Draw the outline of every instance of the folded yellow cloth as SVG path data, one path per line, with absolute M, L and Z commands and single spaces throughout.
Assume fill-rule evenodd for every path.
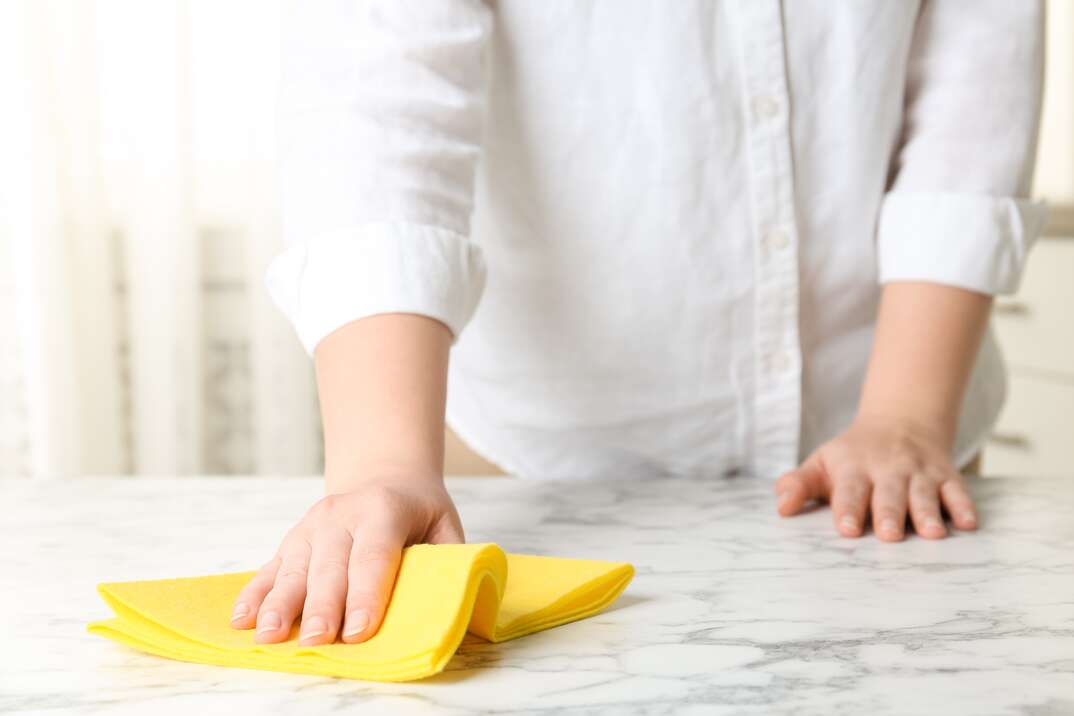
M 406 548 L 387 613 L 377 634 L 362 644 L 336 643 L 310 647 L 297 644 L 297 623 L 288 641 L 276 644 L 255 644 L 253 630 L 235 630 L 228 623 L 235 598 L 254 573 L 244 572 L 199 577 L 99 584 L 98 591 L 117 617 L 89 624 L 89 631 L 152 654 L 184 661 L 382 681 L 403 681 L 424 678 L 442 671 L 467 631 L 496 643 L 594 615 L 612 603 L 628 584 L 634 572 L 630 564 L 508 554 L 492 543 L 463 545 L 418 545 Z

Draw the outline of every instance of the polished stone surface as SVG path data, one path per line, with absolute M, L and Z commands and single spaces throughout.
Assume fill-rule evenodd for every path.
M 739 477 L 556 483 L 480 478 L 449 480 L 471 541 L 495 541 L 509 551 L 633 562 L 639 573 L 613 608 L 594 618 L 495 646 L 468 637 L 444 674 L 418 683 L 380 684 L 180 663 L 143 654 L 85 633 L 85 622 L 110 614 L 93 589 L 97 582 L 203 574 L 254 568 L 269 557 L 286 529 L 320 494 L 319 480 L 234 478 L 132 479 L 93 478 L 46 482 L 0 482 L 0 713 L 316 713 L 345 710 L 361 713 L 468 713 L 483 709 L 496 712 L 815 714 L 1074 714 L 1074 481 L 974 480 L 983 527 L 936 542 L 911 537 L 899 544 L 836 537 L 826 507 L 787 521 L 775 515 L 770 482 Z

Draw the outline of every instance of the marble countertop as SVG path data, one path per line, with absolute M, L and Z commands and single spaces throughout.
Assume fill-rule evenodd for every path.
M 0 531 L 0 713 L 318 713 L 347 709 L 362 713 L 454 713 L 491 712 L 815 714 L 1074 714 L 1074 481 L 974 480 L 983 528 L 936 542 L 911 537 L 899 544 L 836 537 L 826 508 L 786 521 L 775 515 L 770 482 L 739 477 L 566 483 L 530 482 L 501 478 L 449 478 L 471 541 L 500 543 L 507 551 L 627 561 L 637 565 L 636 579 L 612 609 L 596 617 L 496 646 L 468 636 L 444 674 L 418 683 L 381 684 L 181 663 L 143 654 L 86 633 L 85 623 L 110 613 L 94 591 L 96 582 L 203 574 L 254 568 L 269 557 L 286 529 L 321 494 L 319 479 L 227 478 L 142 479 L 98 478 L 44 482 L 0 482 L 3 515 Z

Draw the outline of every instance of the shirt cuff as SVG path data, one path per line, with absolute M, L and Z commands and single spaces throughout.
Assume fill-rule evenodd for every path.
M 270 263 L 265 279 L 269 295 L 291 323 L 307 353 L 311 356 L 320 340 L 343 325 L 370 315 L 398 312 L 420 314 L 442 321 L 451 331 L 453 345 L 475 311 L 485 284 L 486 268 L 480 247 L 456 232 L 434 226 L 400 222 L 374 222 L 328 234 L 289 248 Z
M 885 195 L 881 208 L 877 231 L 878 270 L 880 283 L 895 281 L 923 281 L 952 285 L 987 294 L 1008 294 L 1017 291 L 1028 252 L 1042 230 L 1047 213 L 1045 202 L 1011 197 L 948 193 L 912 193 L 892 192 Z

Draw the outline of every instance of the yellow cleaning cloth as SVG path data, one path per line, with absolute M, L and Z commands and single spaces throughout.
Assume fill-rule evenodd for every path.
M 596 614 L 614 601 L 635 573 L 629 564 L 508 554 L 492 543 L 464 545 L 415 545 L 405 550 L 389 607 L 378 633 L 364 643 L 303 646 L 297 644 L 297 622 L 288 641 L 276 644 L 255 644 L 253 630 L 234 630 L 229 623 L 234 600 L 254 573 L 246 572 L 199 577 L 99 584 L 97 589 L 117 617 L 89 624 L 88 630 L 145 652 L 184 661 L 382 681 L 405 681 L 427 677 L 442 671 L 467 631 L 493 642 L 501 642 Z

